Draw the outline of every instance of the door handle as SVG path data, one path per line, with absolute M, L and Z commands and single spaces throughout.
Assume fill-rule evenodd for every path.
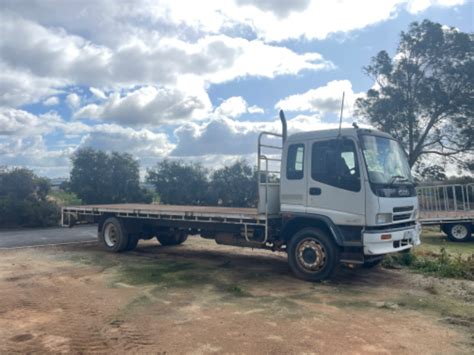
M 310 195 L 321 195 L 321 188 L 315 187 L 311 187 L 309 190 Z

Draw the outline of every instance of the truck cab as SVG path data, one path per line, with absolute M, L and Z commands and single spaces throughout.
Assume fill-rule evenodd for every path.
M 418 205 L 415 187 L 405 153 L 398 142 L 388 134 L 372 129 L 360 128 L 355 125 L 349 128 L 321 130 L 294 134 L 283 138 L 279 199 L 282 220 L 281 237 L 285 240 L 290 266 L 295 274 L 303 279 L 316 280 L 330 277 L 340 263 L 361 264 L 369 267 L 377 264 L 386 254 L 405 251 L 420 243 L 420 226 L 417 222 Z

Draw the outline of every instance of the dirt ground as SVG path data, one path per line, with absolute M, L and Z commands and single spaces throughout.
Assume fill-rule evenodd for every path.
M 206 354 L 211 353 L 360 353 L 474 353 L 474 282 L 432 278 L 402 270 L 372 269 L 342 270 L 333 282 L 314 284 L 293 279 L 288 268 L 285 255 L 264 251 L 218 246 L 214 242 L 192 237 L 183 245 L 175 247 L 162 247 L 155 241 L 141 242 L 135 251 L 117 255 L 103 252 L 96 244 L 0 251 L 0 353 L 24 352 L 137 352 Z

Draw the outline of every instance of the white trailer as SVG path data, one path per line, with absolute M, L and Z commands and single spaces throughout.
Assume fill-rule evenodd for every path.
M 446 234 L 451 241 L 460 242 L 472 241 L 472 234 L 474 230 L 474 184 L 440 184 L 417 186 L 417 192 L 420 209 L 420 223 L 425 226 L 439 226 L 441 230 Z
M 385 254 L 405 251 L 420 243 L 419 237 L 421 228 L 417 221 L 418 205 L 415 187 L 405 153 L 397 141 L 387 134 L 376 130 L 356 127 L 299 133 L 287 137 L 285 116 L 281 111 L 282 133 L 261 132 L 258 141 L 258 182 L 259 199 L 257 208 L 234 208 L 203 206 L 176 206 L 131 204 L 64 207 L 62 211 L 62 224 L 67 227 L 82 223 L 98 223 L 98 240 L 107 251 L 118 252 L 134 249 L 139 239 L 156 238 L 163 246 L 183 243 L 190 234 L 215 240 L 219 244 L 283 251 L 287 253 L 289 265 L 295 275 L 303 280 L 316 281 L 330 278 L 341 263 L 375 266 Z

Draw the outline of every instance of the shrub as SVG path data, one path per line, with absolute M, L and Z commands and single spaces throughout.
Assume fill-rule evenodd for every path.
M 37 177 L 33 172 L 27 169 L 19 168 L 0 171 L 0 227 L 44 227 L 58 224 L 59 218 L 59 209 L 57 205 L 46 198 L 49 191 L 49 185 L 46 179 Z

